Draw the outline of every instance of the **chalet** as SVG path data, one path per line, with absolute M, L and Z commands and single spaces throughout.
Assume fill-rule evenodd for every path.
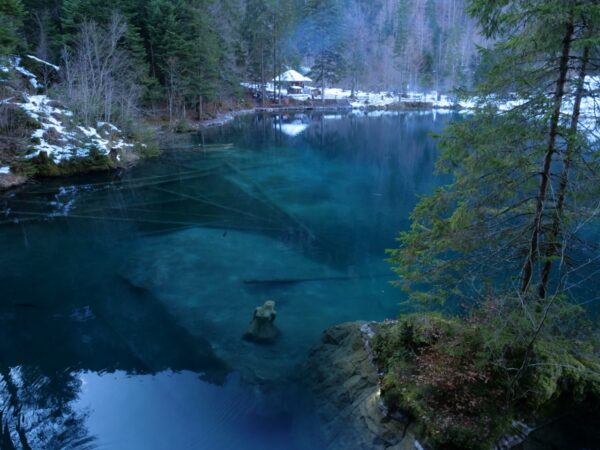
M 308 83 L 312 83 L 312 79 L 303 75 L 295 70 L 289 70 L 284 72 L 274 79 L 273 82 L 276 86 L 281 85 L 282 89 L 286 90 L 288 94 L 307 94 Z

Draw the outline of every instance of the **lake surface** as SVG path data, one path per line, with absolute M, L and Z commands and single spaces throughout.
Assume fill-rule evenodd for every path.
M 385 249 L 394 246 L 398 231 L 406 229 L 418 195 L 430 192 L 442 181 L 433 175 L 437 151 L 431 132 L 440 132 L 452 115 L 415 112 L 389 114 L 266 116 L 248 116 L 206 133 L 165 138 L 165 155 L 142 163 L 130 171 L 41 181 L 0 197 L 0 403 L 5 426 L 0 435 L 0 448 L 9 434 L 17 449 L 26 440 L 32 448 L 165 449 L 321 449 L 320 424 L 310 412 L 310 399 L 297 376 L 310 348 L 317 343 L 323 329 L 344 321 L 389 319 L 412 309 L 399 290 L 389 285 L 393 276 L 385 259 Z M 281 336 L 274 345 L 262 346 L 241 340 L 255 308 L 270 299 L 276 301 Z

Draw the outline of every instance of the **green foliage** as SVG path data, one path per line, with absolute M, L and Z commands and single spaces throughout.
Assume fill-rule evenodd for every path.
M 115 168 L 115 164 L 108 156 L 101 153 L 96 149 L 92 148 L 86 158 L 75 158 L 57 163 L 50 159 L 46 153 L 42 152 L 37 156 L 30 160 L 33 165 L 33 174 L 36 176 L 48 177 L 72 175 L 72 174 L 98 171 L 102 171 Z
M 139 123 L 134 126 L 129 127 L 130 129 L 130 137 L 133 142 L 135 142 L 133 150 L 138 155 L 143 158 L 149 158 L 159 156 L 161 152 L 160 146 L 155 131 L 149 127 Z
M 381 382 L 382 395 L 388 408 L 410 414 L 417 420 L 419 435 L 435 449 L 481 449 L 492 448 L 501 436 L 510 433 L 513 420 L 535 420 L 576 405 L 588 404 L 592 407 L 600 398 L 600 363 L 592 340 L 574 346 L 565 335 L 558 339 L 554 333 L 545 333 L 536 343 L 523 375 L 514 383 L 515 368 L 521 366 L 531 335 L 526 325 L 513 315 L 499 319 L 497 314 L 475 316 L 468 319 L 448 318 L 435 314 L 403 316 L 398 322 L 385 324 L 378 330 L 373 342 L 373 350 L 383 376 Z M 581 311 L 571 312 L 581 323 L 585 323 Z
M 344 29 L 339 17 L 342 15 L 343 7 L 339 0 L 312 0 L 306 3 L 306 13 L 309 23 L 311 40 L 305 44 L 314 56 L 315 61 L 310 75 L 323 87 L 328 83 L 336 82 L 345 75 L 347 68 L 344 51 L 346 44 Z
M 561 254 L 571 255 L 581 251 L 581 241 L 574 235 L 577 224 L 594 218 L 593 207 L 596 195 L 587 176 L 597 180 L 600 170 L 596 139 L 588 139 L 590 130 L 580 125 L 574 133 L 571 129 L 576 88 L 563 88 L 564 93 L 557 97 L 561 55 L 568 16 L 576 23 L 577 40 L 584 40 L 598 49 L 600 37 L 590 23 L 600 12 L 600 7 L 569 2 L 473 1 L 471 9 L 496 43 L 493 50 L 483 52 L 485 73 L 477 90 L 470 94 L 479 97 L 478 109 L 473 115 L 448 127 L 440 137 L 441 156 L 438 162 L 438 171 L 453 175 L 453 183 L 423 198 L 413 212 L 411 230 L 399 236 L 399 247 L 388 252 L 399 278 L 397 283 L 409 292 L 413 299 L 437 302 L 452 300 L 457 304 L 478 304 L 490 295 L 502 296 L 517 285 L 534 240 L 534 272 L 531 284 L 542 283 L 542 271 L 546 261 L 558 261 L 561 266 L 552 272 L 552 280 L 544 282 L 558 293 L 565 287 L 558 282 L 562 274 L 577 265 L 574 259 L 557 258 Z M 557 169 L 564 164 L 565 155 L 574 151 L 577 156 L 570 158 L 567 201 L 573 206 L 556 209 L 561 176 Z M 519 104 L 507 111 L 499 111 L 495 102 L 519 99 Z M 581 66 L 580 44 L 570 50 L 572 65 Z M 539 203 L 542 175 L 550 180 L 548 188 L 543 191 L 545 202 Z M 567 87 L 576 85 L 578 75 L 573 69 Z M 558 235 L 551 234 L 553 220 L 560 223 Z M 554 121 L 557 104 L 565 106 L 561 115 Z M 551 163 L 547 166 L 540 164 L 546 159 Z M 526 295 L 536 296 L 532 289 Z M 556 136 L 571 136 L 567 140 Z M 569 146 L 569 139 L 577 143 Z
M 583 94 L 581 87 L 586 71 L 584 47 L 598 52 L 600 37 L 593 23 L 597 23 L 600 7 L 589 2 L 473 0 L 470 8 L 489 38 L 495 39 L 494 49 L 482 52 L 481 83 L 473 94 L 480 101 L 474 115 L 450 125 L 439 138 L 442 153 L 436 166 L 439 172 L 453 175 L 453 182 L 422 198 L 412 214 L 412 228 L 399 236 L 399 247 L 388 251 L 398 277 L 397 283 L 415 300 L 427 303 L 451 302 L 451 311 L 471 311 L 472 318 L 450 320 L 434 316 L 410 316 L 383 330 L 374 345 L 384 372 L 381 392 L 392 407 L 408 411 L 416 418 L 429 442 L 436 448 L 491 448 L 502 434 L 509 432 L 512 420 L 537 420 L 569 407 L 598 403 L 600 388 L 600 366 L 595 332 L 585 318 L 585 310 L 575 305 L 576 296 L 565 281 L 576 273 L 582 256 L 597 249 L 586 245 L 580 225 L 595 220 L 596 189 L 600 168 L 596 141 L 580 123 L 575 106 Z M 520 100 L 507 110 L 498 110 L 497 101 Z M 539 284 L 540 290 L 530 289 L 531 284 Z
M 24 49 L 24 43 L 22 37 L 23 20 L 26 14 L 25 8 L 21 0 L 0 0 L 0 55 L 6 55 L 13 54 L 20 50 Z
M 302 64 L 311 64 L 315 80 L 320 84 L 341 83 L 353 90 L 378 88 L 395 89 L 420 83 L 424 86 L 439 88 L 444 76 L 453 81 L 459 72 L 464 79 L 469 79 L 469 69 L 460 66 L 465 43 L 471 53 L 472 45 L 462 30 L 466 0 L 459 0 L 453 5 L 451 21 L 447 20 L 447 7 L 438 2 L 427 0 L 424 8 L 406 0 L 391 5 L 379 0 L 148 0 L 4 0 L 0 5 L 0 52 L 9 53 L 27 51 L 56 64 L 60 64 L 65 48 L 74 53 L 79 33 L 84 23 L 94 22 L 100 28 L 105 28 L 115 13 L 119 13 L 127 22 L 127 35 L 119 43 L 119 49 L 127 53 L 137 73 L 127 76 L 140 87 L 142 106 L 151 108 L 156 115 L 169 108 L 172 121 L 187 118 L 196 112 L 199 119 L 205 116 L 205 110 L 214 110 L 228 100 L 240 97 L 242 80 L 267 82 L 288 68 L 298 68 Z M 388 65 L 415 75 L 398 77 L 388 69 L 387 58 L 397 59 Z M 415 50 L 416 35 L 422 36 L 419 50 Z M 406 51 L 414 56 L 407 67 Z M 419 26 L 410 21 L 419 16 Z M 61 75 L 52 74 L 53 81 Z

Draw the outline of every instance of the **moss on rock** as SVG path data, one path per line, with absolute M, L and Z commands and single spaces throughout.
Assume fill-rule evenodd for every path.
M 600 368 L 596 352 L 582 352 L 568 340 L 541 338 L 527 351 L 528 338 L 514 339 L 514 330 L 503 333 L 493 326 L 484 326 L 476 320 L 448 318 L 438 314 L 417 314 L 404 317 L 396 323 L 388 323 L 380 327 L 373 341 L 373 350 L 382 374 L 381 383 L 382 395 L 389 409 L 410 414 L 418 424 L 417 432 L 431 447 L 439 449 L 480 449 L 493 448 L 502 436 L 510 434 L 515 421 L 526 419 L 534 422 L 565 408 L 597 403 L 600 398 Z M 514 377 L 523 365 L 522 375 Z

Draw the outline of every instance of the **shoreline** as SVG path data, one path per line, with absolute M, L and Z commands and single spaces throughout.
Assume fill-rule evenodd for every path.
M 222 127 L 230 123 L 239 117 L 256 114 L 297 114 L 314 112 L 319 113 L 367 113 L 382 111 L 390 112 L 413 111 L 429 111 L 433 112 L 442 110 L 450 112 L 454 111 L 459 112 L 461 107 L 439 107 L 431 103 L 417 103 L 401 102 L 403 103 L 356 108 L 347 103 L 324 105 L 315 104 L 307 105 L 290 105 L 258 106 L 221 113 L 214 118 L 190 122 L 190 132 L 196 132 L 206 129 Z M 23 174 L 11 172 L 7 174 L 0 174 L 0 193 L 4 193 L 21 186 L 32 180 L 37 180 L 45 177 L 29 177 Z M 169 133 L 180 134 L 166 128 L 164 124 L 152 126 L 160 133 Z M 69 173 L 67 176 L 85 173 L 85 171 Z M 118 168 L 123 168 L 123 164 L 118 166 L 107 170 L 114 170 Z M 129 164 L 125 168 L 133 166 Z
M 403 102 L 382 106 L 369 106 L 357 108 L 349 104 L 329 105 L 292 105 L 270 106 L 256 106 L 252 108 L 242 109 L 219 114 L 214 118 L 197 121 L 192 122 L 192 126 L 198 129 L 205 128 L 212 128 L 226 125 L 238 117 L 254 114 L 293 114 L 310 112 L 325 113 L 336 113 L 340 112 L 359 113 L 367 113 L 381 111 L 393 112 L 410 111 L 429 111 L 433 112 L 437 111 L 458 112 L 465 109 L 459 106 L 445 107 L 437 106 L 430 102 Z

